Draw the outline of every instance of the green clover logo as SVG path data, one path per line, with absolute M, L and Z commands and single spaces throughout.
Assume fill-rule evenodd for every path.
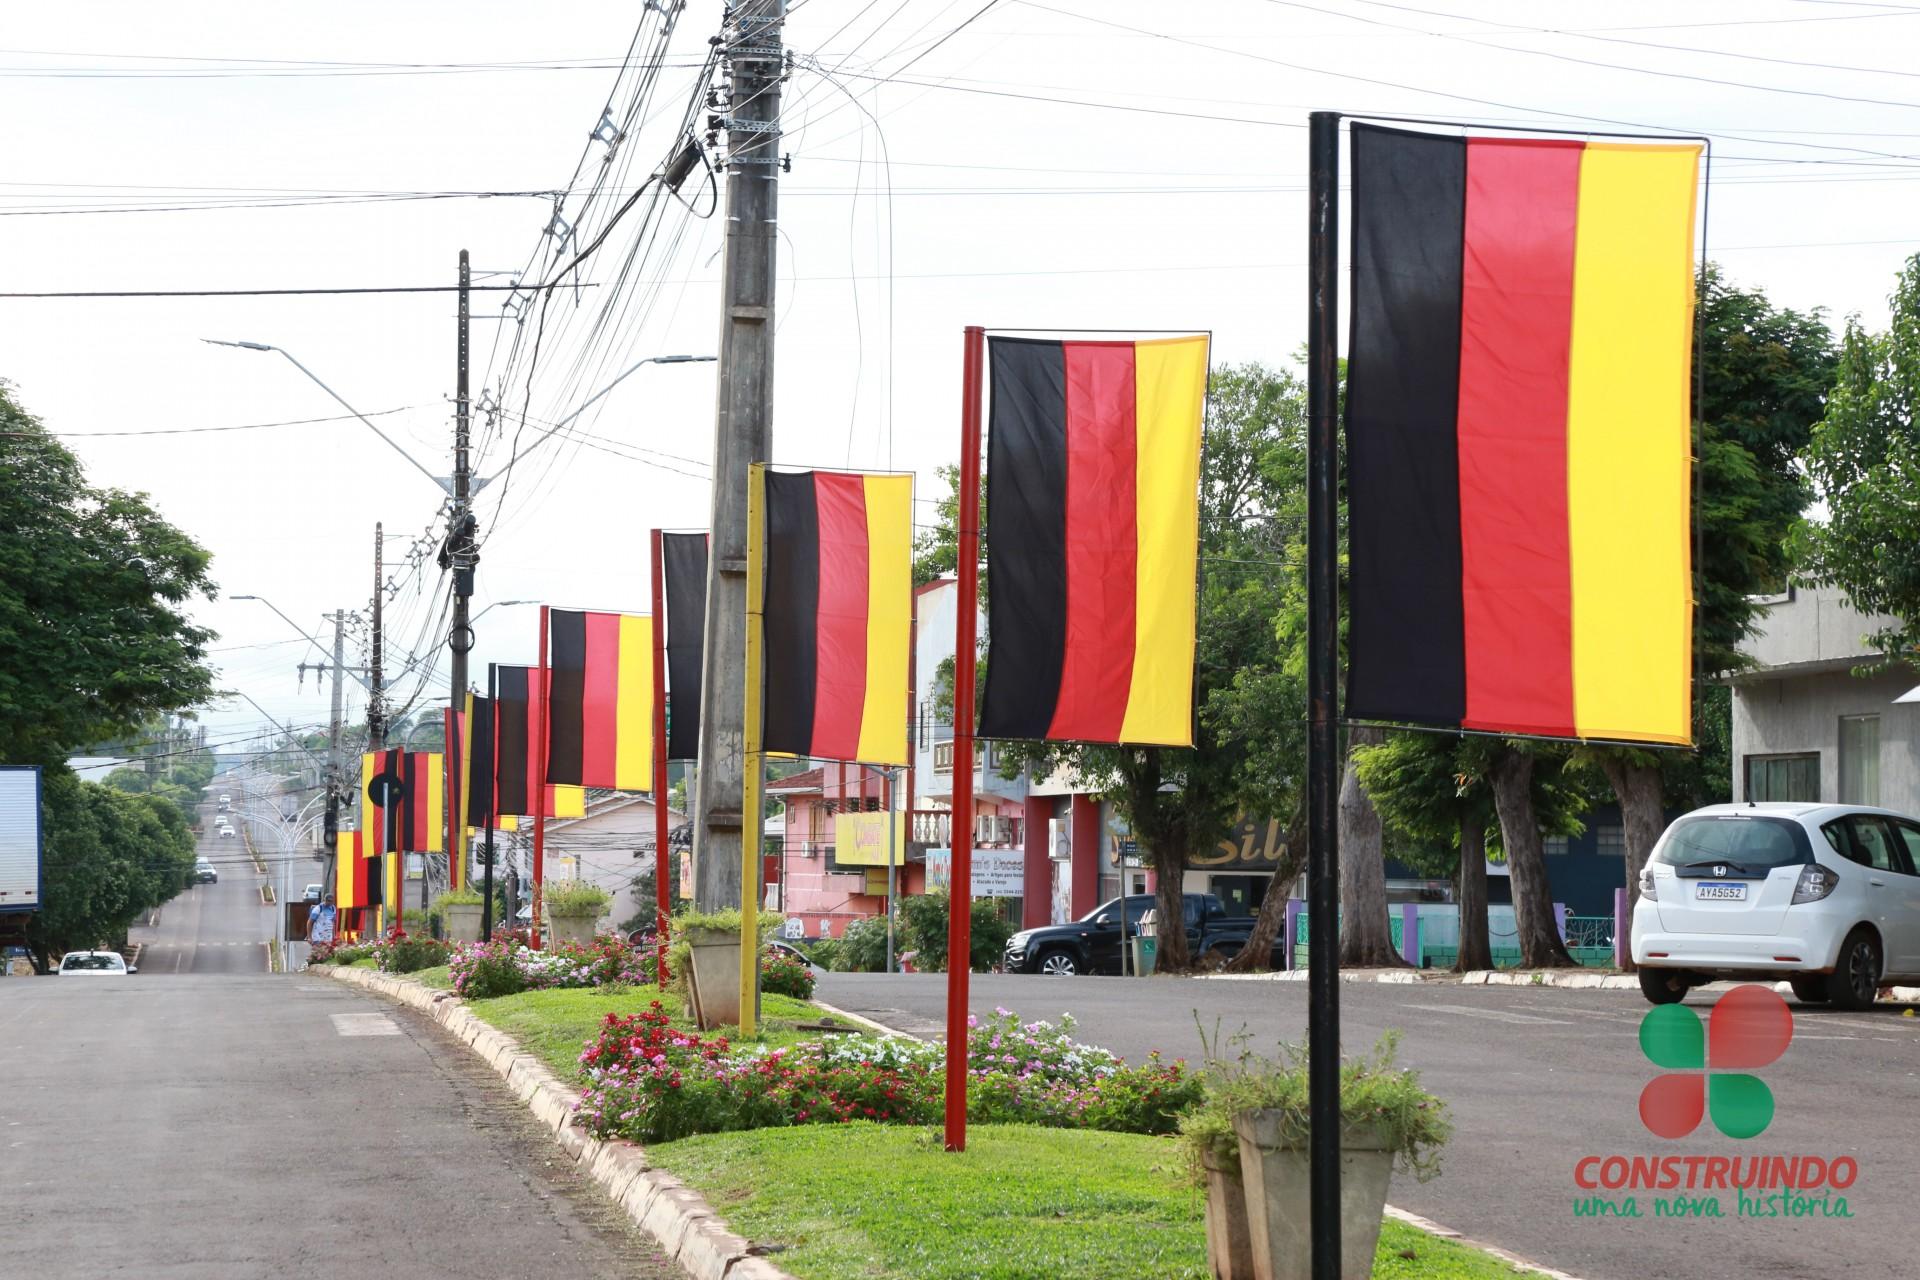
M 1748 985 L 1735 988 L 1717 1002 L 1704 1029 L 1697 1013 L 1680 1005 L 1656 1006 L 1643 1017 L 1638 1038 L 1644 1054 L 1654 1065 L 1669 1070 L 1646 1084 L 1638 1105 L 1644 1125 L 1657 1136 L 1676 1140 L 1690 1135 L 1708 1112 L 1720 1133 L 1736 1139 L 1754 1138 L 1770 1125 L 1775 1108 L 1771 1090 L 1763 1080 L 1742 1070 L 1767 1066 L 1783 1055 L 1792 1038 L 1792 1014 L 1784 1000 L 1768 987 Z

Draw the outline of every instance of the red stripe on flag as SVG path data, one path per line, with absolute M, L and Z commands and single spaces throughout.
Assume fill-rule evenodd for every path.
M 1458 426 L 1466 708 L 1463 727 L 1573 734 L 1571 562 L 1568 523 L 1566 432 L 1574 254 L 1582 142 L 1470 139 L 1467 147 Z
M 1059 740 L 1113 741 L 1119 738 L 1130 692 L 1135 636 L 1137 515 L 1134 347 L 1131 343 L 1070 343 L 1065 343 L 1066 473 L 1066 547 L 1065 651 L 1059 691 L 1047 738 Z
M 585 615 L 585 657 L 582 720 L 582 785 L 612 788 L 616 775 L 616 740 L 619 667 L 619 614 L 589 613 Z
M 866 651 L 868 616 L 868 542 L 863 477 L 819 472 L 814 475 L 818 526 L 818 601 L 816 609 L 815 691 L 811 754 L 821 758 L 847 760 L 857 758 L 866 687 Z
M 536 747 L 548 731 L 546 707 L 550 678 L 549 671 L 536 666 L 527 668 L 527 739 L 525 752 L 526 780 L 526 803 L 531 811 L 536 805 L 540 789 L 547 786 L 542 776 L 543 752 Z M 551 803 L 546 812 L 551 815 Z

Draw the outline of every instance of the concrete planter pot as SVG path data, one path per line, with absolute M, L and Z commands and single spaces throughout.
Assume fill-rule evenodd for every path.
M 1209 1273 L 1213 1280 L 1255 1280 L 1245 1188 L 1238 1160 L 1223 1161 L 1210 1150 L 1202 1150 L 1201 1160 L 1206 1176 L 1205 1224 Z
M 546 938 L 553 942 L 570 942 L 587 945 L 593 943 L 598 916 L 556 916 L 544 912 L 545 917 L 544 926 Z
M 1279 1111 L 1257 1110 L 1235 1115 L 1255 1280 L 1302 1280 L 1311 1275 L 1309 1160 L 1305 1140 L 1284 1132 Z M 1370 1280 L 1394 1158 L 1384 1136 L 1373 1130 L 1349 1129 L 1343 1134 L 1341 1164 L 1341 1280 Z
M 442 903 L 438 907 L 443 919 L 446 937 L 453 942 L 470 943 L 479 941 L 482 922 L 483 904 Z
M 738 931 L 692 928 L 683 935 L 689 945 L 692 958 L 687 977 L 696 1019 L 702 1031 L 728 1025 L 738 1025 L 740 1017 L 739 982 L 741 935 Z

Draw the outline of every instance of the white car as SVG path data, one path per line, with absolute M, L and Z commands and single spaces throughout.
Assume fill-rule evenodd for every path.
M 1880 986 L 1920 978 L 1920 821 L 1878 808 L 1800 802 L 1710 806 L 1678 818 L 1662 836 L 1642 873 L 1631 928 L 1632 953 L 1646 998 L 1656 1004 L 1679 1002 L 1690 988 L 1714 979 L 1787 980 L 1799 1001 L 1856 1010 L 1871 1005 Z
M 67 952 L 62 958 L 58 971 L 59 976 L 106 977 L 124 977 L 138 972 L 137 966 L 128 966 L 119 953 L 108 951 Z

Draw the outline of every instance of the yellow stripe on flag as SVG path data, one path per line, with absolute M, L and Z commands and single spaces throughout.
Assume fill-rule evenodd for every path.
M 1136 577 L 1135 648 L 1127 707 L 1119 737 L 1125 743 L 1191 746 L 1200 447 L 1208 361 L 1208 338 L 1196 336 L 1135 343 L 1135 397 Z
M 444 753 L 428 753 L 423 764 L 427 779 L 427 852 L 445 852 L 445 772 L 446 757 Z
M 871 475 L 864 477 L 868 574 L 865 688 L 857 757 L 864 763 L 905 766 L 907 759 L 907 672 L 912 610 L 911 549 L 912 476 Z
M 366 842 L 362 852 L 368 854 L 379 851 L 383 836 L 378 819 L 378 811 L 368 796 L 368 789 L 374 775 L 376 755 L 372 753 L 363 753 L 362 758 L 361 778 L 358 793 L 361 814 L 360 829 L 365 834 Z
M 337 832 L 336 839 L 334 902 L 337 908 L 344 909 L 362 906 L 355 893 L 355 873 L 358 869 L 357 862 L 356 832 Z
M 654 662 L 651 616 L 621 615 L 619 621 L 615 759 L 615 789 L 623 791 L 650 791 L 652 787 L 652 709 Z
M 382 857 L 385 889 L 383 903 L 392 921 L 396 924 L 402 919 L 405 906 L 401 889 L 401 865 L 404 855 L 392 852 Z
M 1691 741 L 1690 390 L 1694 287 L 1694 213 L 1699 147 L 1588 143 L 1582 158 L 1575 253 L 1567 434 L 1575 730 L 1582 737 L 1686 743 Z

